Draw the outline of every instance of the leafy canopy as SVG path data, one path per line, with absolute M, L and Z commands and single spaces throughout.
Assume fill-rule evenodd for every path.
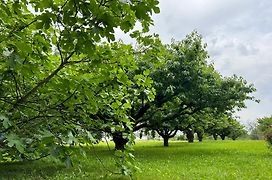
M 1 119 L 0 130 L 1 157 L 3 160 L 40 158 L 49 154 L 59 157 L 69 164 L 69 157 L 70 153 L 64 145 L 78 143 L 92 143 L 96 141 L 92 132 L 98 127 L 105 126 L 114 129 L 130 125 L 130 119 L 125 113 L 130 107 L 131 100 L 127 98 L 131 93 L 127 91 L 133 84 L 132 79 L 140 79 L 137 75 L 130 78 L 128 72 L 138 69 L 132 46 L 121 43 L 102 43 L 107 41 L 111 42 L 115 40 L 115 32 L 117 28 L 130 33 L 137 21 L 141 23 L 143 32 L 147 32 L 152 23 L 151 14 L 159 13 L 158 0 L 127 1 L 117 0 L 110 1 L 102 0 L 92 0 L 88 1 L 82 0 L 46 0 L 36 1 L 22 0 L 18 1 L 8 0 L 2 0 L 0 6 L 0 115 Z M 105 125 L 93 118 L 101 109 L 107 111 L 119 121 L 116 125 L 109 120 Z M 143 89 L 150 89 L 150 82 L 146 82 L 146 73 L 141 73 L 141 79 L 137 85 Z M 144 46 L 149 44 L 148 38 L 144 39 L 139 32 L 134 32 L 131 36 L 137 39 Z

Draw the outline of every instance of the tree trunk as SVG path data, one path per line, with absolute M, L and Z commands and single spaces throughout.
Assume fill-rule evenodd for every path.
M 124 150 L 125 148 L 125 146 L 128 141 L 127 139 L 124 139 L 121 132 L 117 133 L 113 133 L 113 140 L 115 144 L 115 150 Z
M 197 132 L 197 135 L 199 142 L 202 142 L 203 138 L 203 133 L 199 132 Z
M 164 142 L 164 146 L 167 147 L 169 146 L 168 139 L 169 141 L 169 137 L 165 136 L 163 138 Z
M 225 135 L 220 135 L 221 139 L 224 140 L 225 140 Z
M 193 143 L 194 141 L 194 132 L 191 130 L 187 130 L 186 132 L 186 136 L 189 143 Z
M 217 140 L 217 136 L 218 135 L 214 134 L 213 135 L 214 140 Z

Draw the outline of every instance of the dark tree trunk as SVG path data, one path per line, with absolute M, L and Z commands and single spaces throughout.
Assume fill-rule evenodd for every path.
M 203 133 L 201 132 L 197 132 L 197 135 L 199 142 L 202 142 L 203 138 Z
M 178 130 L 177 129 L 171 130 L 170 130 L 166 128 L 161 130 L 160 129 L 156 129 L 157 133 L 163 138 L 164 142 L 164 147 L 168 147 L 169 145 L 169 139 L 174 137 L 176 134 Z
M 169 137 L 165 136 L 167 137 L 163 137 L 164 142 L 164 146 L 167 147 L 169 146 L 168 139 L 169 141 Z
M 221 139 L 224 140 L 225 140 L 225 135 L 220 135 Z
M 115 149 L 118 150 L 124 150 L 125 148 L 125 146 L 128 141 L 127 139 L 123 138 L 122 133 L 118 132 L 120 133 L 113 133 L 113 140 L 115 144 Z
M 213 135 L 214 140 L 217 140 L 217 136 L 218 135 L 214 134 Z
M 193 143 L 194 141 L 194 134 L 193 130 L 187 130 L 186 132 L 186 136 L 189 143 Z

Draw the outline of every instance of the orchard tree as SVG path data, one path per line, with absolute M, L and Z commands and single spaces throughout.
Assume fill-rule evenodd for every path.
M 246 134 L 247 133 L 244 126 L 237 120 L 236 119 L 232 119 L 229 123 L 231 124 L 229 126 L 230 130 L 230 134 L 227 136 L 233 140 L 235 140 L 239 137 L 241 137 L 241 136 Z
M 259 118 L 258 121 L 257 119 L 258 124 L 257 128 L 261 131 L 266 140 L 271 147 L 272 145 L 272 116 L 268 117 Z
M 205 117 L 205 112 L 204 114 L 202 110 L 200 113 L 196 114 L 193 116 L 195 120 L 192 124 L 193 129 L 197 136 L 199 142 L 202 142 L 204 137 L 205 131 L 205 130 L 207 127 L 207 123 L 203 117 L 204 115 Z M 194 138 L 194 136 L 191 137 Z M 192 143 L 192 140 L 191 141 Z
M 95 127 L 104 125 L 116 130 L 124 125 L 130 127 L 130 120 L 126 114 L 131 102 L 124 97 L 128 96 L 127 88 L 133 85 L 126 72 L 133 71 L 138 68 L 135 62 L 132 47 L 121 43 L 105 44 L 101 41 L 115 41 L 114 32 L 118 28 L 127 33 L 133 29 L 137 21 L 141 23 L 143 32 L 147 32 L 153 22 L 151 16 L 153 12 L 159 13 L 158 0 L 128 1 L 115 0 L 111 1 L 98 0 L 84 1 L 61 0 L 55 1 L 50 0 L 32 1 L 25 0 L 19 1 L 6 0 L 1 2 L 0 9 L 1 20 L 0 25 L 0 115 L 1 156 L 3 160 L 38 158 L 51 154 L 56 154 L 68 164 L 70 164 L 69 154 L 66 150 L 65 145 L 77 142 L 91 143 L 94 139 L 91 132 L 96 129 Z M 106 125 L 93 118 L 91 118 L 102 110 L 110 113 L 119 121 L 115 124 L 108 121 Z M 142 77 L 138 85 L 145 87 L 149 86 Z M 132 36 L 139 39 L 139 33 L 135 32 Z M 145 41 L 145 46 L 149 43 Z
M 209 120 L 207 130 L 206 132 L 212 135 L 215 141 L 216 140 L 219 135 L 222 140 L 224 140 L 226 136 L 228 136 L 230 134 L 229 123 L 230 118 L 229 115 L 223 114 L 218 114 L 215 116 L 211 116 Z
M 120 150 L 124 150 L 127 143 L 129 139 L 128 136 L 130 136 L 136 126 L 134 124 L 137 117 L 138 111 L 137 111 L 141 106 L 141 104 L 147 103 L 151 103 L 154 98 L 156 93 L 153 87 L 153 81 L 150 75 L 152 71 L 162 65 L 163 61 L 159 59 L 164 55 L 165 49 L 157 35 L 148 36 L 137 38 L 138 42 L 141 43 L 134 51 L 132 55 L 137 68 L 128 70 L 125 72 L 130 83 L 130 87 L 126 86 L 127 96 L 122 98 L 125 103 L 127 101 L 131 103 L 128 104 L 126 103 L 127 108 L 125 113 L 133 124 L 132 123 L 130 127 L 125 125 L 126 122 L 122 122 L 117 131 L 111 128 L 105 126 L 101 126 L 101 130 L 111 135 L 115 144 L 115 149 Z M 92 118 L 96 119 L 105 124 L 109 121 L 116 125 L 120 122 L 120 119 L 110 112 L 106 109 L 102 110 L 102 109 Z M 143 45 L 147 43 L 148 46 Z
M 246 133 L 246 132 L 243 125 L 237 120 L 230 115 L 232 114 L 228 114 L 224 113 L 226 114 L 219 114 L 212 116 L 211 115 L 209 121 L 208 119 L 208 124 L 206 132 L 210 134 L 214 137 L 215 140 L 217 140 L 217 136 L 221 136 L 220 137 L 223 141 L 227 137 L 231 138 L 231 139 L 235 140 L 239 137 Z
M 168 139 L 174 135 L 178 129 L 183 130 L 181 125 L 184 121 L 186 125 L 186 118 L 207 109 L 212 109 L 218 112 L 232 111 L 236 108 L 241 108 L 245 107 L 244 100 L 249 99 L 255 99 L 248 95 L 256 89 L 251 85 L 248 85 L 246 81 L 240 77 L 235 76 L 225 78 L 215 71 L 213 65 L 207 63 L 208 54 L 206 50 L 206 44 L 203 43 L 200 35 L 195 32 L 193 32 L 180 42 L 174 42 L 170 45 L 166 46 L 166 51 L 161 45 L 160 57 L 164 58 L 161 66 L 153 69 L 149 74 L 154 82 L 153 85 L 156 93 L 153 103 L 143 91 L 140 96 L 136 96 L 130 112 L 130 115 L 134 121 L 133 128 L 133 132 L 143 128 L 147 128 L 155 130 L 164 137 L 166 146 L 168 143 Z M 119 133 L 119 139 L 115 143 L 121 143 L 120 148 L 127 142 L 123 140 L 123 135 Z M 147 63 L 140 66 L 144 69 L 150 69 L 151 65 Z M 150 55 L 142 57 L 148 59 Z
M 206 50 L 206 45 L 202 41 L 202 37 L 194 31 L 181 42 L 173 42 L 168 48 L 169 54 L 165 64 L 162 68 L 158 69 L 151 75 L 153 79 L 156 92 L 155 101 L 149 106 L 142 106 L 148 108 L 146 115 L 139 118 L 138 122 L 142 121 L 140 125 L 153 127 L 158 132 L 163 132 L 163 138 L 167 140 L 179 129 L 187 131 L 190 141 L 192 140 L 194 132 L 193 123 L 189 122 L 193 119 L 187 118 L 188 117 L 198 114 L 205 113 L 206 108 L 218 112 L 232 112 L 236 109 L 245 108 L 244 100 L 254 100 L 254 98 L 248 95 L 256 90 L 252 85 L 248 85 L 246 81 L 243 78 L 235 76 L 229 77 L 223 77 L 214 69 L 213 64 L 209 64 L 207 60 L 209 56 Z M 182 124 L 187 124 L 186 128 L 182 129 Z

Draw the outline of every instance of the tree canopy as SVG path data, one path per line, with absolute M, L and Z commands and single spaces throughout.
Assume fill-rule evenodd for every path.
M 158 0 L 114 0 L 110 1 L 104 0 L 61 0 L 21 1 L 2 0 L 0 6 L 0 161 L 39 159 L 49 155 L 57 157 L 64 161 L 68 167 L 71 163 L 70 157 L 72 150 L 66 147 L 76 145 L 80 147 L 97 143 L 103 133 L 109 133 L 112 137 L 117 146 L 115 151 L 117 163 L 124 174 L 131 173 L 127 160 L 134 158 L 128 151 L 119 151 L 125 148 L 130 149 L 134 139 L 133 132 L 145 128 L 158 132 L 165 140 L 168 146 L 168 139 L 176 134 L 178 130 L 187 131 L 190 137 L 195 130 L 200 135 L 212 122 L 203 117 L 208 116 L 212 117 L 216 114 L 231 114 L 236 110 L 245 107 L 245 100 L 255 100 L 250 94 L 255 91 L 254 85 L 248 84 L 241 76 L 223 77 L 208 60 L 209 56 L 201 36 L 195 31 L 190 34 L 182 41 L 174 41 L 170 44 L 166 45 L 162 43 L 157 35 L 146 34 L 153 23 L 151 17 L 153 13 L 159 13 Z M 137 47 L 115 40 L 115 31 L 118 29 L 128 34 L 137 41 Z M 138 21 L 141 26 L 141 30 L 133 30 Z M 240 129 L 234 120 L 230 127 Z M 231 135 L 234 139 L 237 134 Z
M 257 119 L 258 125 L 257 124 L 257 129 L 260 131 L 267 141 L 270 146 L 272 146 L 272 116 L 268 117 L 265 117 Z
M 150 74 L 154 82 L 154 88 L 156 92 L 155 98 L 153 102 L 148 101 L 144 101 L 136 107 L 138 114 L 133 116 L 135 120 L 134 131 L 144 127 L 156 130 L 161 136 L 167 139 L 174 136 L 178 130 L 192 130 L 195 125 L 201 120 L 201 115 L 208 113 L 212 114 L 225 113 L 230 113 L 245 107 L 245 100 L 256 100 L 250 94 L 255 91 L 254 85 L 248 83 L 241 77 L 234 76 L 230 77 L 224 77 L 217 72 L 211 63 L 208 63 L 208 53 L 206 50 L 206 44 L 202 42 L 202 37 L 197 32 L 193 32 L 180 42 L 174 42 L 166 47 L 165 60 L 163 65 L 152 72 Z M 198 118 L 194 117 L 198 113 Z
M 97 0 L 86 1 L 60 0 L 54 1 L 50 0 L 34 1 L 23 0 L 19 1 L 6 0 L 1 2 L 0 7 L 0 105 L 0 113 L 1 159 L 5 160 L 14 159 L 33 159 L 49 155 L 58 156 L 69 164 L 69 153 L 64 145 L 76 143 L 92 143 L 95 139 L 92 133 L 93 129 L 103 126 L 116 130 L 121 127 L 130 125 L 130 121 L 125 111 L 130 108 L 131 100 L 129 96 L 128 88 L 134 86 L 133 79 L 141 89 L 150 89 L 150 83 L 146 78 L 146 73 L 138 74 L 138 76 L 132 76 L 127 73 L 138 69 L 132 46 L 117 42 L 107 43 L 115 40 L 115 32 L 117 28 L 126 33 L 130 33 L 132 37 L 137 39 L 143 47 L 149 44 L 148 38 L 140 38 L 141 34 L 139 31 L 132 31 L 137 21 L 141 23 L 143 32 L 147 32 L 152 23 L 151 14 L 159 13 L 158 0 L 128 1 L 115 0 L 111 1 Z M 106 111 L 116 118 L 118 123 L 110 121 L 101 123 L 95 117 L 99 111 Z

